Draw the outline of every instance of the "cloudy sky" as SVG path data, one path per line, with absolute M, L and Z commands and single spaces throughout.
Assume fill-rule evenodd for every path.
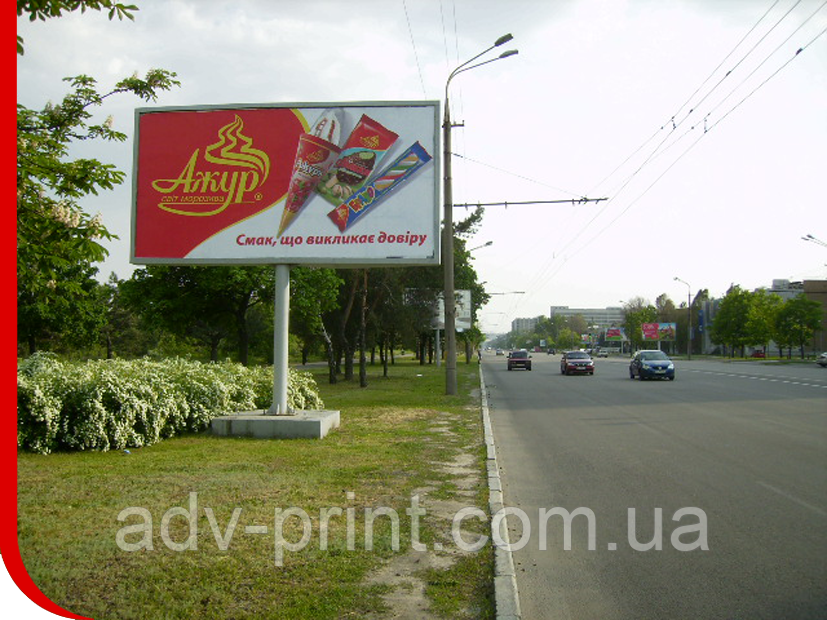
M 781 278 L 795 280 L 827 277 L 827 248 L 800 239 L 805 233 L 827 241 L 825 174 L 827 163 L 827 11 L 824 0 L 511 0 L 351 0 L 344 2 L 270 0 L 194 1 L 141 1 L 135 21 L 111 22 L 104 15 L 89 13 L 38 23 L 17 22 L 27 51 L 18 61 L 18 101 L 32 108 L 60 99 L 66 91 L 62 78 L 82 74 L 94 76 L 105 90 L 123 77 L 157 67 L 177 72 L 182 87 L 161 95 L 155 105 L 443 100 L 450 71 L 510 32 L 515 39 L 495 51 L 517 49 L 519 54 L 464 73 L 453 80 L 449 95 L 452 120 L 464 125 L 453 130 L 455 204 L 609 198 L 599 203 L 491 206 L 469 247 L 493 243 L 474 252 L 475 265 L 489 292 L 497 294 L 480 314 L 484 331 L 507 332 L 512 319 L 548 314 L 549 306 L 606 307 L 640 296 L 651 301 L 664 292 L 677 302 L 686 300 L 687 285 L 721 296 L 732 283 L 751 289 Z M 130 181 L 119 190 L 82 204 L 89 213 L 101 212 L 109 229 L 119 235 L 100 274 L 129 277 Z M 122 144 L 87 145 L 75 152 L 113 163 L 132 174 L 132 141 Z M 136 99 L 108 100 L 100 115 L 114 115 L 116 127 L 131 136 Z M 468 212 L 458 207 L 455 220 Z

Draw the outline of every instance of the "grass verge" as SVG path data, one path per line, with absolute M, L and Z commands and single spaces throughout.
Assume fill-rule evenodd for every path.
M 381 376 L 381 368 L 370 368 L 368 388 L 352 383 L 326 384 L 326 368 L 314 371 L 327 407 L 341 410 L 342 426 L 325 439 L 278 441 L 193 435 L 170 439 L 150 447 L 123 452 L 18 454 L 18 532 L 21 554 L 32 579 L 48 597 L 70 611 L 99 620 L 115 618 L 381 618 L 391 613 L 395 582 L 373 577 L 406 557 L 415 559 L 404 568 L 390 569 L 412 582 L 422 581 L 427 610 L 421 617 L 494 618 L 493 573 L 490 545 L 475 554 L 459 553 L 452 547 L 449 515 L 458 506 L 475 506 L 487 513 L 487 493 L 479 407 L 472 392 L 478 385 L 476 364 L 458 366 L 459 397 L 444 396 L 444 370 L 404 360 L 391 367 L 388 379 Z M 276 565 L 276 511 L 291 508 L 297 513 L 284 519 L 281 567 Z M 486 525 L 470 519 L 462 524 L 465 539 L 485 535 Z M 413 495 L 427 513 L 418 519 L 418 537 L 411 515 Z M 429 549 L 420 559 L 411 543 L 417 539 Z M 143 548 L 126 552 L 127 544 Z M 446 552 L 433 555 L 440 544 Z

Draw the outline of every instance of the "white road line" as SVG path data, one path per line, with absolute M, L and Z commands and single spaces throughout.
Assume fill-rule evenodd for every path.
M 820 508 L 802 500 L 790 494 L 775 487 L 760 481 L 756 481 L 758 485 L 759 485 L 791 501 L 816 513 L 822 516 L 827 516 L 827 511 L 823 510 Z
M 730 373 L 720 373 L 712 371 L 704 370 L 687 369 L 685 372 L 692 372 L 700 374 L 719 375 L 727 377 L 780 383 L 788 385 L 793 385 L 805 387 L 809 387 L 819 389 L 827 389 L 827 385 L 823 385 L 818 383 L 809 383 L 791 379 L 786 379 L 749 375 Z

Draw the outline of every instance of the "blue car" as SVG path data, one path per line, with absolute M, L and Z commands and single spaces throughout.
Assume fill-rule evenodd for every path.
M 636 353 L 630 363 L 629 370 L 630 378 L 633 379 L 637 376 L 640 380 L 652 378 L 666 378 L 670 380 L 675 380 L 675 366 L 673 362 L 664 352 L 657 350 L 643 350 Z

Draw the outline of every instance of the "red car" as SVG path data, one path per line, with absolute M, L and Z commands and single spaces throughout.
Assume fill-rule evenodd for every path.
M 531 356 L 524 350 L 510 352 L 507 361 L 507 368 L 510 372 L 514 368 L 523 368 L 529 371 L 533 370 L 532 369 Z
M 561 374 L 567 375 L 580 373 L 594 375 L 594 362 L 590 355 L 584 351 L 569 351 L 564 353 L 561 359 Z

